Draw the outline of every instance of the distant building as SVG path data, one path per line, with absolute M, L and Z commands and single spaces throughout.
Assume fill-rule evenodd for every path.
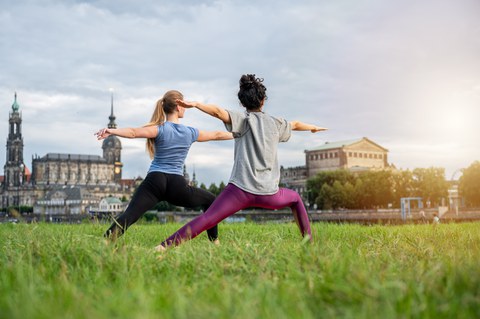
M 47 191 L 44 197 L 36 201 L 33 208 L 34 214 L 49 215 L 59 215 L 80 214 L 86 212 L 92 207 L 96 207 L 99 202 L 98 197 L 89 192 L 86 188 L 71 186 L 54 186 Z
M 122 148 L 120 139 L 117 136 L 111 135 L 104 139 L 102 145 L 103 155 L 103 159 L 105 159 L 106 163 L 113 166 L 113 178 L 112 180 L 116 183 L 120 183 L 122 176 L 122 169 L 123 165 L 121 161 L 121 152 Z M 117 125 L 115 121 L 116 117 L 114 116 L 113 107 L 113 95 L 112 93 L 111 102 L 111 113 L 109 119 L 108 128 L 116 129 Z
M 34 155 L 32 159 L 32 171 L 30 171 L 24 161 L 23 155 L 22 118 L 16 92 L 9 116 L 9 130 L 7 138 L 7 146 L 6 161 L 4 167 L 4 175 L 0 177 L 0 208 L 14 207 L 21 210 L 21 206 L 33 207 L 34 214 L 49 214 L 53 215 L 86 213 L 92 209 L 96 210 L 100 202 L 105 199 L 109 201 L 128 201 L 138 186 L 142 182 L 142 178 L 130 179 L 122 179 L 121 142 L 119 138 L 112 135 L 103 140 L 102 147 L 103 155 L 54 153 L 48 153 L 43 156 Z M 111 103 L 111 112 L 109 118 L 108 128 L 117 128 L 114 112 L 112 94 Z M 191 181 L 184 166 L 184 177 L 190 185 L 197 185 L 195 170 Z M 121 212 L 116 207 L 115 212 Z
M 307 176 L 309 178 L 314 176 L 319 172 L 340 169 L 348 169 L 352 171 L 373 170 L 378 170 L 388 167 L 388 150 L 377 144 L 365 137 L 359 139 L 335 142 L 330 143 L 328 142 L 320 146 L 305 151 Z
M 280 184 L 296 191 L 306 200 L 308 200 L 306 185 L 307 180 L 322 171 L 329 171 L 341 169 L 346 169 L 355 172 L 384 169 L 389 167 L 388 160 L 388 150 L 365 137 L 358 139 L 334 142 L 327 142 L 320 146 L 305 151 L 305 165 L 301 166 L 285 168 L 281 166 L 281 177 Z
M 116 215 L 122 212 L 125 208 L 125 204 L 119 199 L 115 197 L 106 197 L 101 200 L 98 206 L 97 213 L 104 214 L 109 214 Z
M 306 166 L 301 166 L 285 168 L 282 165 L 280 169 L 281 173 L 281 186 L 294 190 L 300 194 L 304 194 L 306 191 L 307 171 Z
M 117 136 L 110 136 L 102 142 L 103 157 L 96 155 L 49 153 L 44 156 L 33 156 L 32 161 L 32 169 L 31 173 L 24 161 L 23 154 L 22 118 L 16 92 L 9 116 L 9 130 L 7 140 L 6 161 L 4 167 L 4 176 L 0 176 L 0 204 L 2 208 L 11 207 L 34 206 L 34 213 L 69 214 L 83 213 L 91 205 L 97 206 L 101 198 L 112 196 L 119 198 L 130 198 L 140 180 L 122 180 L 121 143 Z M 112 96 L 108 128 L 117 128 L 113 109 L 113 94 Z
M 31 182 L 35 185 L 81 185 L 85 186 L 90 185 L 103 185 L 115 183 L 114 174 L 114 166 L 105 159 L 97 155 L 67 154 L 49 153 L 42 157 L 35 157 L 32 161 L 32 171 Z
M 14 206 L 19 207 L 26 202 L 31 205 L 32 201 L 31 198 L 35 197 L 35 194 L 32 188 L 28 186 L 29 182 L 30 173 L 24 162 L 23 154 L 22 119 L 20 111 L 19 112 L 20 106 L 17 100 L 17 95 L 15 92 L 14 101 L 11 107 L 11 112 L 9 112 L 9 128 L 6 146 L 6 161 L 4 167 L 4 175 L 2 179 L 2 183 L 0 188 L 1 202 L 2 207 Z M 25 193 L 30 200 L 21 202 L 21 199 Z

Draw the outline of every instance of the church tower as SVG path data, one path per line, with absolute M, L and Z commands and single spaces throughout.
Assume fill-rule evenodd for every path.
M 4 190 L 12 190 L 17 189 L 18 191 L 25 182 L 25 165 L 23 159 L 23 140 L 21 130 L 22 119 L 19 110 L 19 105 L 17 101 L 17 95 L 15 91 L 14 100 L 12 106 L 12 110 L 9 114 L 9 133 L 7 138 L 6 151 L 6 162 L 4 166 Z M 18 205 L 19 203 L 19 198 L 18 198 L 11 204 Z
M 24 176 L 25 178 L 25 165 L 23 162 L 23 148 L 22 125 L 22 116 L 19 111 L 20 106 L 17 101 L 17 94 L 15 91 L 15 98 L 12 105 L 12 110 L 9 115 L 10 115 L 8 120 L 9 126 L 7 141 L 7 159 L 3 168 L 5 179 L 3 185 L 5 189 L 11 189 L 13 186 L 17 188 L 21 186 L 25 183 Z
M 118 137 L 111 135 L 104 140 L 102 144 L 103 154 L 103 158 L 105 158 L 108 164 L 114 164 L 114 181 L 118 183 L 122 178 L 122 169 L 123 165 L 121 162 L 121 150 L 122 148 L 120 139 Z M 109 119 L 108 128 L 117 128 L 117 124 L 115 122 L 116 117 L 115 117 L 113 109 L 113 93 L 112 91 L 111 100 L 111 113 Z

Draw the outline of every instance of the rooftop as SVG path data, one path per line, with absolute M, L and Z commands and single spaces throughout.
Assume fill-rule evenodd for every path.
M 350 145 L 361 141 L 364 138 L 359 138 L 357 139 L 349 140 L 333 142 L 327 142 L 324 144 L 314 148 L 306 150 L 309 151 L 325 150 L 330 149 L 335 149 Z

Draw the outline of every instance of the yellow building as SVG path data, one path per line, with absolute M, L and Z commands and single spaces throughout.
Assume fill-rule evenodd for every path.
M 376 169 L 383 169 L 388 167 L 388 150 L 365 137 L 359 139 L 335 142 L 330 143 L 328 142 L 318 147 L 307 150 L 305 150 L 306 160 L 306 172 L 307 178 L 314 177 L 319 171 L 327 171 L 341 169 L 348 169 L 352 171 L 360 171 Z
M 308 200 L 306 185 L 307 180 L 322 171 L 329 171 L 341 169 L 347 169 L 354 172 L 385 169 L 389 167 L 388 160 L 388 150 L 365 137 L 358 139 L 334 142 L 327 142 L 320 146 L 305 151 L 305 165 L 294 167 L 280 168 L 281 174 L 281 178 L 280 183 L 282 187 L 286 187 L 294 190 L 298 192 L 307 203 Z

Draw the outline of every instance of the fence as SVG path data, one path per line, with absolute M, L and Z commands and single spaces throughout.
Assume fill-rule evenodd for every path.
M 321 211 L 319 210 L 309 211 L 310 221 L 315 222 L 352 223 L 369 224 L 393 224 L 416 223 L 432 223 L 434 214 L 438 214 L 438 209 L 423 209 L 424 214 L 420 214 L 420 210 L 412 210 L 410 215 L 403 221 L 400 209 L 378 209 L 376 210 L 337 210 Z M 34 214 L 30 213 L 17 216 L 0 215 L 0 223 L 9 223 L 24 222 L 29 223 L 36 222 L 59 223 L 70 223 L 72 224 L 91 221 L 110 222 L 112 214 L 95 215 L 89 214 Z M 230 223 L 239 222 L 254 222 L 258 223 L 273 222 L 294 222 L 293 216 L 290 210 L 274 210 L 253 209 L 240 211 L 225 220 Z M 151 211 L 147 213 L 151 220 L 161 223 L 176 222 L 183 223 L 201 214 L 201 212 L 195 211 L 177 211 L 161 212 Z M 458 211 L 449 211 L 441 216 L 441 222 L 460 222 L 480 220 L 480 208 L 475 209 L 461 209 Z

